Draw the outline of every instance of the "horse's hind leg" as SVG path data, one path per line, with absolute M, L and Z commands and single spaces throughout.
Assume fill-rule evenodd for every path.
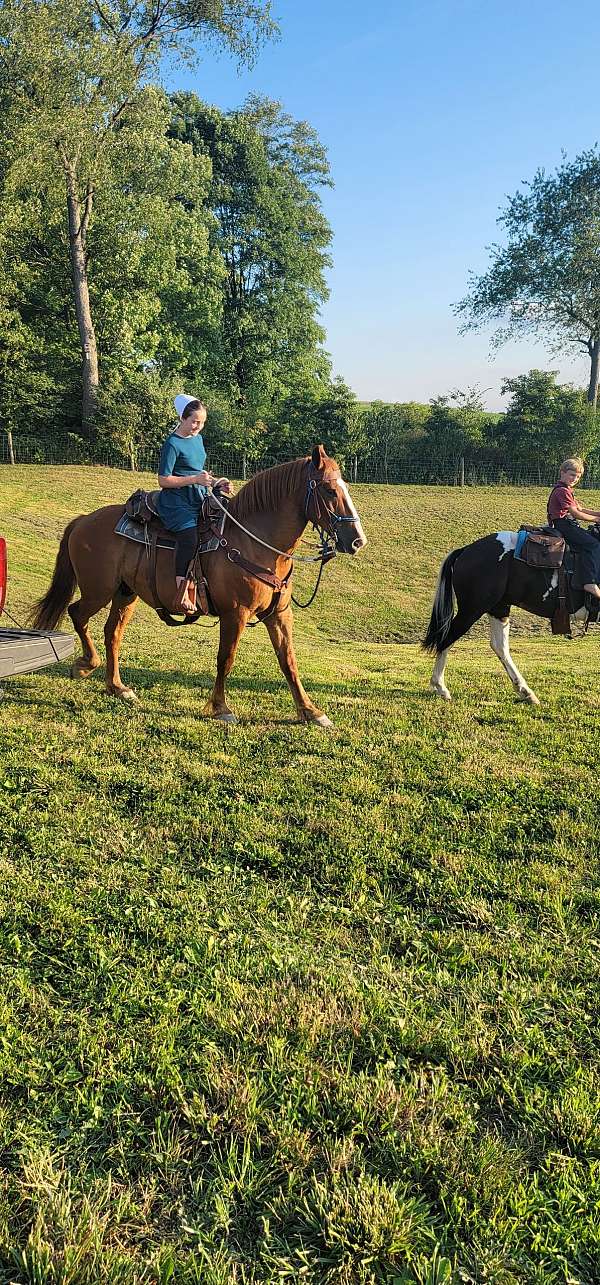
M 266 620 L 265 623 L 281 669 L 291 690 L 300 722 L 316 724 L 327 729 L 332 726 L 330 719 L 315 706 L 306 693 L 300 680 L 293 642 L 293 618 L 291 608 L 287 607 L 281 614 L 277 614 Z
M 82 644 L 82 655 L 73 662 L 71 669 L 71 676 L 75 678 L 85 678 L 101 665 L 101 660 L 92 638 L 88 627 L 90 619 L 106 604 L 109 598 L 99 601 L 83 593 L 81 598 L 67 609 L 75 630 Z
M 453 644 L 466 634 L 480 617 L 480 612 L 470 612 L 459 609 L 451 624 L 445 646 L 437 655 L 430 681 L 430 685 L 433 691 L 443 699 L 449 702 L 452 698 L 444 680 L 444 675 L 449 651 Z
M 430 685 L 434 692 L 446 701 L 452 700 L 451 695 L 444 681 L 444 675 L 449 651 L 449 647 L 438 653 L 431 676 Z
M 539 704 L 539 700 L 535 694 L 529 687 L 512 659 L 509 648 L 510 617 L 496 617 L 490 614 L 490 644 L 494 652 L 498 657 L 507 673 L 520 700 L 533 704 Z
M 106 664 L 106 688 L 109 695 L 113 695 L 128 701 L 136 701 L 137 698 L 132 688 L 122 683 L 119 667 L 119 653 L 124 631 L 134 611 L 138 601 L 137 595 L 125 594 L 119 590 L 113 598 L 110 612 L 104 628 L 104 633 L 107 659 Z

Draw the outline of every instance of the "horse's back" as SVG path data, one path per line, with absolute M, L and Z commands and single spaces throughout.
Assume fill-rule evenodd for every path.
M 124 542 L 115 534 L 115 527 L 124 510 L 124 504 L 113 504 L 104 506 L 80 517 L 75 523 L 69 538 L 69 552 L 81 590 L 87 584 L 96 580 L 111 587 L 115 579 L 117 566 L 121 560 L 121 546 Z

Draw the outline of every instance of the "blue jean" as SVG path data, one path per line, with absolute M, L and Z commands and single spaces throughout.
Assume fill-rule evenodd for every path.
M 581 527 L 572 519 L 564 518 L 558 518 L 553 520 L 553 525 L 563 536 L 568 546 L 580 556 L 582 579 L 584 584 L 592 583 L 597 585 L 600 580 L 600 542 L 585 529 Z

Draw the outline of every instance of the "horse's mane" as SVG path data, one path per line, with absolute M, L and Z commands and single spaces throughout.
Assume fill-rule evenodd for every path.
M 270 468 L 259 473 L 246 482 L 229 504 L 230 511 L 239 521 L 259 511 L 277 511 L 280 507 L 282 499 L 292 491 L 299 488 L 307 462 L 307 457 L 302 457 Z

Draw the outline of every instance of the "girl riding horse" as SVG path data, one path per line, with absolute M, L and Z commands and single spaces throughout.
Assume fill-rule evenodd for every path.
M 210 471 L 205 470 L 206 452 L 202 438 L 202 433 L 207 415 L 207 408 L 201 400 L 179 393 L 173 401 L 179 417 L 179 422 L 164 443 L 161 450 L 158 470 L 158 479 L 161 491 L 158 507 L 160 517 L 165 527 L 177 534 L 175 567 L 178 596 L 177 606 L 186 614 L 193 614 L 197 608 L 192 596 L 192 583 L 187 578 L 187 570 L 196 550 L 198 518 L 207 487 L 218 485 L 225 494 L 231 493 L 230 483 L 224 478 L 216 480 Z

